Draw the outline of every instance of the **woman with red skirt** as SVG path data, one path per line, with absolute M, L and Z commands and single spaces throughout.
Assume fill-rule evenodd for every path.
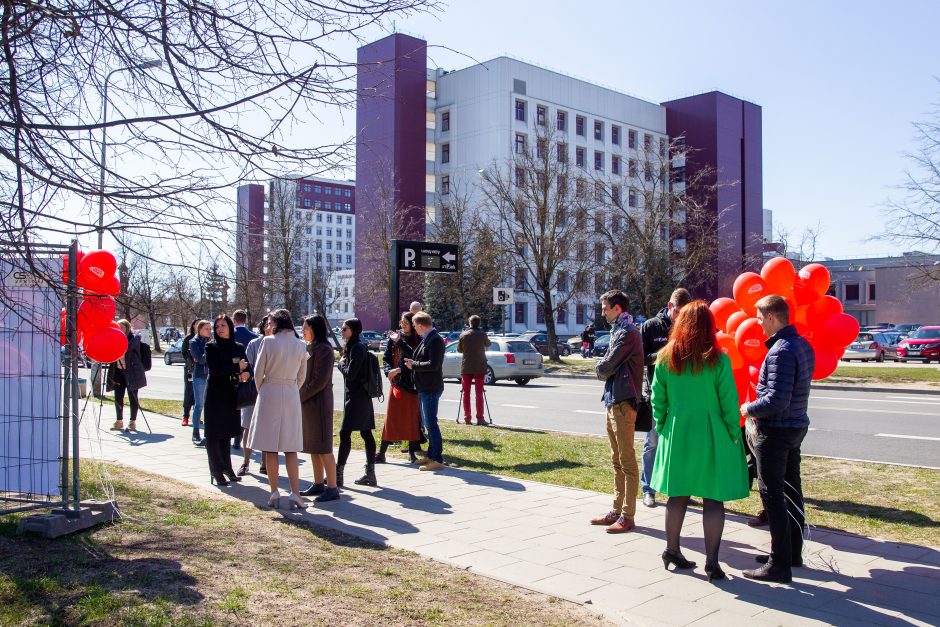
M 380 449 L 375 458 L 375 463 L 386 463 L 386 450 L 394 442 L 409 441 L 409 459 L 413 464 L 418 460 L 417 454 L 420 450 L 420 407 L 418 394 L 413 381 L 413 374 L 410 369 L 401 367 L 405 358 L 411 358 L 414 350 L 420 340 L 412 325 L 413 314 L 407 312 L 402 315 L 400 322 L 401 331 L 390 333 L 383 361 L 383 370 L 391 385 L 388 397 L 388 404 Z

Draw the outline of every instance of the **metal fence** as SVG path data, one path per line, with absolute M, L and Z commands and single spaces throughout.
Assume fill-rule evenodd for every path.
M 78 438 L 79 400 L 77 316 L 78 302 L 77 273 L 77 245 L 34 245 L 17 242 L 0 244 L 0 514 L 55 507 L 68 511 L 79 511 L 79 443 Z M 63 282 L 63 271 L 67 266 L 67 282 Z

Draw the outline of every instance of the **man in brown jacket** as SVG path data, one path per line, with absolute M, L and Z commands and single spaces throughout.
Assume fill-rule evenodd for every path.
M 464 414 L 464 421 L 467 425 L 471 424 L 470 388 L 472 383 L 475 389 L 477 424 L 484 427 L 487 423 L 484 416 L 483 387 L 487 364 L 485 352 L 490 342 L 486 333 L 480 329 L 481 320 L 479 316 L 474 315 L 469 318 L 470 329 L 462 333 L 459 337 L 457 351 L 463 354 L 461 369 L 462 391 Z

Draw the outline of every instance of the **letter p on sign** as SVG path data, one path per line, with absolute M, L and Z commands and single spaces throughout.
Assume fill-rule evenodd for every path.
M 404 248 L 404 268 L 416 268 L 416 250 L 409 248 Z

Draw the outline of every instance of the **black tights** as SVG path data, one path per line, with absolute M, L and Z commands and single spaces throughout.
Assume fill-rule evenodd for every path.
M 337 465 L 342 466 L 346 464 L 351 448 L 351 430 L 341 430 L 339 434 L 340 442 L 338 452 Z M 375 457 L 376 445 L 372 430 L 360 430 L 359 433 L 364 441 L 367 463 L 371 464 Z
M 125 390 L 129 399 L 130 409 L 130 422 L 135 422 L 137 418 L 139 407 L 138 394 L 136 390 L 129 389 L 123 385 L 116 385 L 114 389 L 114 402 L 116 413 L 116 417 L 117 421 L 123 421 L 124 400 Z
M 706 563 L 712 565 L 718 565 L 718 555 L 724 523 L 724 502 L 708 499 L 703 499 L 703 523 L 706 553 Z M 690 496 L 679 496 L 677 497 L 669 497 L 666 504 L 666 528 L 667 550 L 673 553 L 679 553 L 680 534 Z

